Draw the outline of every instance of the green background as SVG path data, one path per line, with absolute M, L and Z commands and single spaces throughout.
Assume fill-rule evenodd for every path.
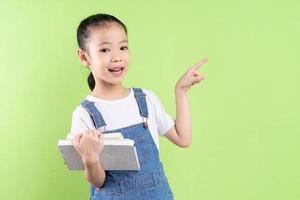
M 176 81 L 186 70 L 204 56 L 209 57 L 209 62 L 199 70 L 205 74 L 206 78 L 201 84 L 194 87 L 189 92 L 190 105 L 193 119 L 193 145 L 189 148 L 183 150 L 161 137 L 161 159 L 165 165 L 167 176 L 176 199 L 181 200 L 296 200 L 300 199 L 300 162 L 299 157 L 300 145 L 300 96 L 299 92 L 300 78 L 300 3 L 296 0 L 277 1 L 265 0 L 244 1 L 240 0 L 178 1 L 153 1 L 94 0 L 76 1 L 0 0 L 0 7 L 0 67 L 1 110 L 0 121 L 1 135 L 0 142 L 0 199 L 53 200 L 89 199 L 89 188 L 81 172 L 68 172 L 56 147 L 58 139 L 64 138 L 70 129 L 72 112 L 89 91 L 86 81 L 88 72 L 78 61 L 76 55 L 76 29 L 80 21 L 89 15 L 101 12 L 112 14 L 119 18 L 127 25 L 129 32 L 129 45 L 132 55 L 132 62 L 125 82 L 126 86 L 137 86 L 150 89 L 155 92 L 170 115 L 175 116 L 174 86 Z

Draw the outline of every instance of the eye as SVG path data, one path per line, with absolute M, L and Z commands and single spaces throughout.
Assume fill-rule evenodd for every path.
M 121 50 L 128 50 L 128 47 L 127 46 L 123 46 L 122 45 Z
M 107 53 L 110 51 L 109 49 L 105 48 L 103 49 L 101 49 L 100 52 Z

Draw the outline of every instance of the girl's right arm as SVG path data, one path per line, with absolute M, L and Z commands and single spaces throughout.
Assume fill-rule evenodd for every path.
M 94 186 L 98 188 L 101 188 L 103 186 L 105 179 L 105 172 L 101 165 L 100 161 L 99 161 L 92 164 L 90 164 L 84 163 L 85 169 L 85 170 L 84 174 L 86 179 Z
M 82 134 L 83 133 L 77 134 L 75 135 L 74 140 L 74 146 L 75 148 L 81 156 L 84 164 L 85 170 L 84 174 L 86 179 L 94 186 L 100 188 L 103 186 L 105 179 L 105 172 L 103 168 L 99 159 L 99 156 L 103 149 L 103 137 L 101 133 L 97 130 L 88 130 L 86 133 Z

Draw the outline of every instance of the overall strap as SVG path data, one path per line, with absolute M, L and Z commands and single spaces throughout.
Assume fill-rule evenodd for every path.
M 104 126 L 106 126 L 106 124 L 101 114 L 94 104 L 95 103 L 87 100 L 84 100 L 81 104 L 87 111 L 91 117 L 91 118 L 96 129 L 98 129 Z
M 147 95 L 141 90 L 143 89 L 137 88 L 133 88 L 134 96 L 138 104 L 140 113 L 141 116 L 147 118 L 148 116 L 148 110 L 145 96 Z
M 134 96 L 137 102 L 139 108 L 140 114 L 143 118 L 144 126 L 144 128 L 148 128 L 148 111 L 146 99 L 145 96 L 147 95 L 141 90 L 143 89 L 137 88 L 133 88 Z

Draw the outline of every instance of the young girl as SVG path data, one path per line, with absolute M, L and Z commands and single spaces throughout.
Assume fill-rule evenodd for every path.
M 113 16 L 105 14 L 96 14 L 85 19 L 81 22 L 77 30 L 77 39 L 79 47 L 77 51 L 80 62 L 91 70 L 88 79 L 88 83 L 92 92 L 86 98 L 73 112 L 71 134 L 74 134 L 74 146 L 81 156 L 85 167 L 84 175 L 91 186 L 90 199 L 94 200 L 103 199 L 129 199 L 160 200 L 173 199 L 173 195 L 166 178 L 159 156 L 159 135 L 164 136 L 179 147 L 188 147 L 191 143 L 191 117 L 189 111 L 187 92 L 191 86 L 200 82 L 205 77 L 196 70 L 208 59 L 201 60 L 193 67 L 188 70 L 178 81 L 175 87 L 176 105 L 176 118 L 175 123 L 165 111 L 155 94 L 149 90 L 137 88 L 127 88 L 123 86 L 122 82 L 127 72 L 130 61 L 130 52 L 128 48 L 127 27 L 119 20 Z M 99 155 L 103 148 L 103 133 L 121 132 L 124 137 L 134 140 L 140 164 L 140 171 L 104 171 L 99 160 Z

